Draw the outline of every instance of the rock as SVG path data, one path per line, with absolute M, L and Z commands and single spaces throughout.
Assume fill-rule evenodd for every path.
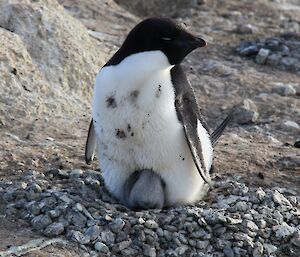
M 59 222 L 56 222 L 51 224 L 44 230 L 44 234 L 50 237 L 53 237 L 63 234 L 64 230 L 64 226 L 63 224 Z
M 265 250 L 268 255 L 270 255 L 275 252 L 276 252 L 277 248 L 275 245 L 267 243 L 263 244 Z
M 113 221 L 110 225 L 111 232 L 112 230 L 115 234 L 116 233 L 120 232 L 123 228 L 125 224 L 124 220 L 120 218 L 117 218 L 117 219 Z
M 300 141 L 296 141 L 294 144 L 294 147 L 299 148 L 300 148 Z
M 254 246 L 254 247 L 252 255 L 253 253 L 253 257 L 261 257 L 263 254 L 264 249 L 263 245 L 259 242 L 256 242 Z
M 131 245 L 132 241 L 131 240 L 127 240 L 116 244 L 112 247 L 112 251 L 115 252 L 119 252 L 127 248 Z
M 84 245 L 89 243 L 90 242 L 90 238 L 89 238 L 85 236 L 79 231 L 71 231 L 70 234 L 71 239 L 80 244 L 83 244 Z
M 224 255 L 227 257 L 234 257 L 235 256 L 234 252 L 232 248 L 228 246 L 225 246 L 223 250 Z
M 247 229 L 242 231 L 247 232 L 249 230 L 254 232 L 258 231 L 258 227 L 253 221 L 249 220 L 243 220 L 241 224 L 242 228 L 243 227 Z
M 266 62 L 267 64 L 271 66 L 275 66 L 279 64 L 281 59 L 282 58 L 280 54 L 272 54 L 268 55 Z
M 143 254 L 144 252 L 144 256 L 152 257 L 156 257 L 157 255 L 156 256 L 156 252 L 155 248 L 151 247 L 145 247 Z
M 252 34 L 255 29 L 251 24 L 241 24 L 237 26 L 236 31 L 237 33 L 242 34 Z
M 97 239 L 100 234 L 100 227 L 96 225 L 90 227 L 85 231 L 84 236 L 88 237 L 91 240 L 89 241 L 93 241 Z
M 292 57 L 283 57 L 280 61 L 280 63 L 279 63 L 284 69 L 291 70 L 296 70 L 300 69 L 300 60 L 299 62 L 298 58 Z
M 280 205 L 287 205 L 291 206 L 291 203 L 280 193 L 276 190 L 273 192 L 272 193 L 272 198 L 274 202 Z
M 100 234 L 101 241 L 107 245 L 109 246 L 115 242 L 115 235 L 109 230 L 105 230 L 107 231 L 102 231 Z
M 104 253 L 104 254 L 109 253 L 109 249 L 104 243 L 100 242 L 96 242 L 94 246 L 94 248 L 97 252 Z
M 51 218 L 47 215 L 41 215 L 43 214 L 39 215 L 35 217 L 31 220 L 31 223 L 34 228 L 38 230 L 41 230 L 45 228 L 52 223 L 52 222 Z
M 261 48 L 256 56 L 255 61 L 259 64 L 265 64 L 268 56 L 270 52 L 270 50 L 269 49 Z
M 158 228 L 158 224 L 153 220 L 147 220 L 144 225 L 145 225 L 145 227 L 152 229 L 157 229 Z
M 189 248 L 188 246 L 184 245 L 182 246 L 180 246 L 175 249 L 175 251 L 178 255 L 179 256 L 184 256 L 184 255 L 187 251 Z
M 202 250 L 207 248 L 210 243 L 210 241 L 208 240 L 201 240 L 197 241 L 196 247 L 199 249 L 203 249 Z
M 253 56 L 257 54 L 259 50 L 258 45 L 257 46 L 256 42 L 248 41 L 242 41 L 237 49 L 237 50 L 241 56 L 243 56 L 248 57 Z
M 1 46 L 0 55 L 6 57 L 2 60 L 4 69 L 0 69 L 0 77 L 5 79 L 0 80 L 0 94 L 7 99 L 0 108 L 0 112 L 4 114 L 3 118 L 8 121 L 20 119 L 26 121 L 26 119 L 32 120 L 58 114 L 62 110 L 66 113 L 74 113 L 74 106 L 78 106 L 78 112 L 84 105 L 87 109 L 87 103 L 93 87 L 87 88 L 82 87 L 82 82 L 92 85 L 97 71 L 104 63 L 104 57 L 98 42 L 91 38 L 82 24 L 66 12 L 63 7 L 54 1 L 16 1 L 2 1 L 0 9 L 0 36 Z M 12 109 L 12 98 L 16 100 Z M 73 95 L 81 95 L 82 99 Z M 9 108 L 11 112 L 4 112 Z
M 296 122 L 292 121 L 285 121 L 281 124 L 281 128 L 286 131 L 297 132 L 300 130 L 300 127 Z
M 255 122 L 258 118 L 259 115 L 257 111 L 257 108 L 253 101 L 249 99 L 245 99 L 242 105 L 234 109 L 233 117 L 234 121 L 240 124 L 247 124 Z
M 286 96 L 291 96 L 296 95 L 297 91 L 296 90 L 293 86 L 292 84 L 276 83 L 274 83 L 274 92 L 278 93 L 279 95 Z
M 291 243 L 296 246 L 300 248 L 300 231 L 298 231 L 294 233 L 294 237 L 291 239 Z
M 279 240 L 283 239 L 290 238 L 296 230 L 296 228 L 289 225 L 285 222 L 283 222 L 283 223 L 279 225 L 273 226 L 273 228 L 272 228 L 275 233 L 276 238 Z

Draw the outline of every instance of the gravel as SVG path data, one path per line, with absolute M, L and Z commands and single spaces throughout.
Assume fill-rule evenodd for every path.
M 51 179 L 47 179 L 50 173 L 44 177 L 36 172 L 28 172 L 22 183 L 14 182 L 0 182 L 0 193 L 6 204 L 6 215 L 13 214 L 30 222 L 35 230 L 49 237 L 64 235 L 70 240 L 74 241 L 90 250 L 91 255 L 112 256 L 255 256 L 276 256 L 288 249 L 294 253 L 300 253 L 300 196 L 291 190 L 276 187 L 267 189 L 247 186 L 239 181 L 239 177 L 230 177 L 217 180 L 207 196 L 206 201 L 201 201 L 192 206 L 184 206 L 160 210 L 150 210 L 132 211 L 119 204 L 106 190 L 100 173 L 90 170 L 84 171 L 78 170 L 60 172 L 52 172 Z M 27 197 L 27 193 L 33 190 L 33 183 L 37 194 L 34 200 Z M 39 190 L 36 185 L 41 185 Z
M 251 41 L 242 41 L 237 48 L 237 52 L 238 52 L 240 56 L 251 58 L 255 60 L 259 64 L 265 65 L 269 65 L 284 70 L 295 72 L 300 72 L 300 39 L 299 35 L 290 33 L 291 34 L 282 34 L 277 37 L 271 37 L 263 39 L 259 39 Z M 245 33 L 251 33 L 251 30 L 244 26 L 244 29 Z

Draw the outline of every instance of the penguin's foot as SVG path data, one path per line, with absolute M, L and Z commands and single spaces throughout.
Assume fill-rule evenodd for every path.
M 165 200 L 164 183 L 159 175 L 151 170 L 145 169 L 146 170 L 137 171 L 131 175 L 129 179 L 126 182 L 124 186 L 124 193 L 122 201 L 125 205 L 133 209 L 148 209 L 163 208 Z

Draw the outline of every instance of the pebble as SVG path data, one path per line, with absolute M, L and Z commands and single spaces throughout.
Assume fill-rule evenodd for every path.
M 296 95 L 297 91 L 296 90 L 293 86 L 294 85 L 289 84 L 279 83 L 274 83 L 274 89 L 273 87 L 274 92 L 282 96 L 292 96 Z
M 225 246 L 223 250 L 224 255 L 227 257 L 234 257 L 235 256 L 234 252 L 232 248 L 228 246 Z
M 115 237 L 114 233 L 109 230 L 105 230 L 107 231 L 102 231 L 100 234 L 101 241 L 108 245 L 110 245 L 114 243 L 115 241 Z
M 274 226 L 273 229 L 273 230 L 275 233 L 276 238 L 280 240 L 281 239 L 285 239 L 291 237 L 296 230 L 296 228 L 289 225 L 285 222 L 282 223 L 282 224 Z
M 32 177 L 24 178 L 24 184 L 11 183 L 4 186 L 0 181 L 0 187 L 4 189 L 0 194 L 9 194 L 6 214 L 12 213 L 30 221 L 35 228 L 45 235 L 51 237 L 64 235 L 87 249 L 91 246 L 101 256 L 111 256 L 110 251 L 117 256 L 220 256 L 269 256 L 267 252 L 272 252 L 278 245 L 287 244 L 296 248 L 300 241 L 297 231 L 300 213 L 296 211 L 300 199 L 296 192 L 286 189 L 278 188 L 259 188 L 246 185 L 238 181 L 237 177 L 215 181 L 215 187 L 210 192 L 213 202 L 207 202 L 201 201 L 192 206 L 183 206 L 156 211 L 152 210 L 135 212 L 117 206 L 112 198 L 110 202 L 102 202 L 103 182 L 99 182 L 101 193 L 92 196 L 93 202 L 88 193 L 90 189 L 90 183 L 95 177 L 94 173 L 86 171 L 79 176 L 68 177 L 69 184 L 63 176 L 53 176 L 55 185 L 59 184 L 56 180 L 64 179 L 63 188 L 41 183 L 37 177 L 37 184 L 41 185 L 42 191 L 37 194 L 37 200 L 28 200 L 25 193 L 28 189 L 28 178 L 32 181 Z M 77 181 L 87 181 L 75 190 L 71 186 Z M 276 253 L 281 250 L 276 248 Z
M 144 252 L 144 256 L 152 257 L 156 257 L 157 255 L 156 256 L 156 252 L 155 248 L 151 247 L 145 247 Z
M 276 190 L 272 193 L 272 198 L 275 203 L 282 205 L 287 205 L 291 206 L 291 204 L 287 198 L 286 198 L 280 193 Z
M 63 224 L 59 222 L 56 222 L 51 224 L 44 230 L 44 234 L 50 237 L 53 237 L 63 234 L 64 230 L 64 226 Z
M 144 225 L 145 225 L 145 227 L 152 229 L 157 229 L 158 228 L 158 224 L 153 220 L 147 220 Z
M 117 233 L 122 230 L 125 224 L 124 220 L 120 218 L 117 218 L 117 219 L 113 221 L 110 225 L 111 232 L 112 230 L 115 233 Z
M 254 257 L 261 257 L 263 254 L 264 248 L 262 244 L 263 243 L 257 242 L 256 242 L 254 246 L 253 253 L 252 252 L 253 256 Z
M 294 147 L 299 148 L 300 148 L 300 139 L 298 142 L 297 140 L 294 144 Z
M 43 214 L 39 215 L 33 218 L 31 221 L 32 226 L 37 230 L 42 230 L 52 223 L 52 222 L 51 218 L 47 215 L 41 215 Z
M 285 121 L 281 124 L 281 128 L 286 131 L 296 132 L 300 130 L 300 128 L 298 124 L 296 122 L 292 121 Z
M 100 242 L 96 242 L 94 246 L 94 249 L 98 252 L 107 254 L 105 253 L 109 253 L 109 249 L 104 243 Z
M 270 54 L 270 50 L 268 49 L 261 48 L 256 56 L 255 61 L 259 64 L 265 64 L 267 60 L 268 55 Z
M 277 250 L 277 247 L 275 245 L 267 243 L 265 243 L 264 245 L 263 243 L 264 249 L 265 249 L 267 254 L 269 255 L 273 253 Z
M 92 241 L 96 240 L 99 236 L 101 231 L 99 226 L 95 225 L 90 227 L 85 231 L 84 235 L 90 239 L 90 241 Z
M 284 70 L 288 70 L 294 72 L 300 72 L 300 50 L 299 43 L 292 38 L 282 35 L 278 37 L 274 37 L 263 39 L 259 39 L 251 41 L 241 41 L 237 49 L 240 56 L 246 57 L 254 59 L 257 63 L 265 65 L 269 65 Z M 236 32 L 242 34 L 246 34 L 251 33 L 251 26 L 244 24 L 237 27 Z
M 256 29 L 252 26 L 254 25 L 248 24 L 242 24 L 238 25 L 236 29 L 237 33 L 242 34 L 249 34 L 254 33 L 252 32 Z
M 239 124 L 245 124 L 254 123 L 258 118 L 259 114 L 257 110 L 257 108 L 255 104 L 252 100 L 248 99 L 245 99 L 242 104 L 242 105 L 234 109 L 233 117 L 234 121 L 238 123 Z

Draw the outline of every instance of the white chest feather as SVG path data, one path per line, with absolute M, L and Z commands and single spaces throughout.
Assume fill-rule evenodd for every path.
M 160 50 L 135 54 L 126 58 L 119 65 L 104 67 L 96 77 L 93 104 L 93 119 L 98 141 L 98 155 L 101 167 L 107 187 L 115 196 L 120 197 L 120 190 L 125 181 L 135 170 L 150 169 L 160 174 L 166 184 L 166 199 L 169 204 L 184 202 L 192 202 L 199 199 L 204 192 L 202 180 L 195 166 L 185 138 L 183 128 L 178 120 L 174 104 L 175 94 L 171 81 L 170 72 L 171 67 L 166 56 Z M 198 129 L 200 139 L 204 139 L 202 147 L 206 149 L 204 153 L 208 169 L 210 168 L 212 157 L 212 150 L 206 130 Z

